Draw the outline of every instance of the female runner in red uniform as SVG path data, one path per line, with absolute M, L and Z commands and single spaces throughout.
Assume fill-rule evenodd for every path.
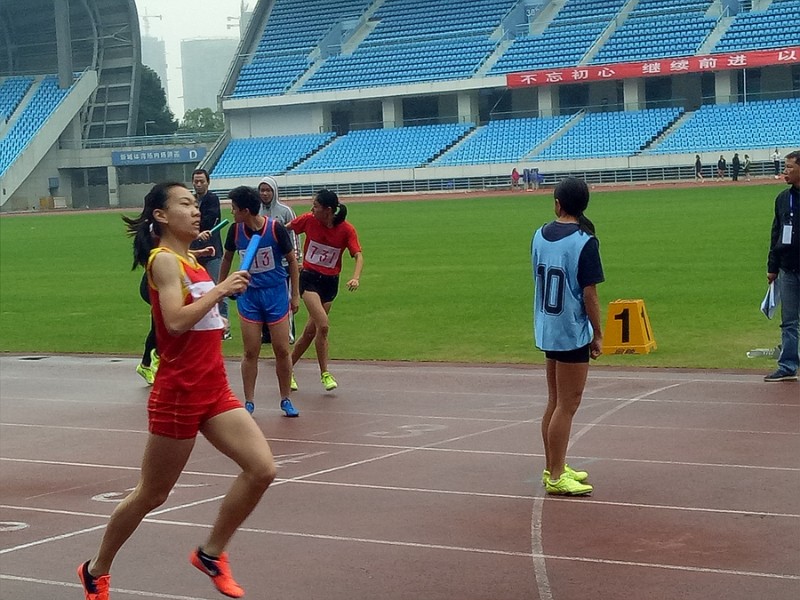
M 115 509 L 106 528 L 98 553 L 77 568 L 87 600 L 109 600 L 111 562 L 119 550 L 149 512 L 165 502 L 188 460 L 199 431 L 215 447 L 238 464 L 242 471 L 223 500 L 216 520 L 205 542 L 190 554 L 190 562 L 210 577 L 219 591 L 230 597 L 241 597 L 245 593 L 232 577 L 225 549 L 233 534 L 255 507 L 275 476 L 276 470 L 271 450 L 260 430 L 230 389 L 221 352 L 221 340 L 225 324 L 216 307 L 222 298 L 245 291 L 249 280 L 248 272 L 238 271 L 217 285 L 189 252 L 189 245 L 199 234 L 200 214 L 196 199 L 183 184 L 166 183 L 155 185 L 145 198 L 145 205 L 140 217 L 125 220 L 129 234 L 134 237 L 134 265 L 146 265 L 160 362 L 159 372 L 148 401 L 149 433 L 137 487 Z M 155 249 L 151 231 L 160 241 Z
M 348 290 L 357 291 L 363 264 L 363 258 L 356 230 L 346 219 L 347 210 L 334 192 L 323 189 L 315 193 L 311 212 L 297 217 L 285 226 L 297 234 L 305 234 L 302 270 L 300 274 L 300 294 L 309 312 L 309 319 L 300 338 L 296 342 L 292 354 L 292 365 L 296 364 L 310 345 L 314 341 L 323 386 L 329 392 L 339 385 L 328 370 L 328 342 L 329 324 L 328 313 L 337 294 L 342 262 L 342 252 L 346 249 L 355 260 L 353 275 L 347 283 Z M 293 390 L 297 387 L 293 377 Z

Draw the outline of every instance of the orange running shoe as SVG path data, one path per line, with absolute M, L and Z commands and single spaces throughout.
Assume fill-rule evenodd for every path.
M 213 583 L 219 592 L 229 597 L 236 598 L 243 597 L 245 592 L 236 582 L 232 576 L 228 560 L 227 553 L 223 552 L 217 559 L 211 559 L 204 556 L 200 557 L 200 547 L 191 553 L 190 558 L 191 564 L 210 577 Z
M 92 577 L 88 570 L 88 565 L 89 561 L 79 565 L 77 569 L 77 573 L 82 585 L 85 595 L 85 600 L 109 600 L 110 580 L 110 575 L 108 574 L 98 577 Z

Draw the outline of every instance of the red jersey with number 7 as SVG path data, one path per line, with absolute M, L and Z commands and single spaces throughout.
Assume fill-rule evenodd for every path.
M 299 216 L 292 220 L 288 226 L 297 234 L 305 234 L 303 257 L 303 269 L 307 269 L 326 275 L 337 275 L 341 272 L 342 254 L 343 250 L 347 249 L 352 257 L 361 252 L 361 248 L 356 230 L 349 222 L 345 221 L 331 228 L 327 227 L 320 222 L 310 212 Z

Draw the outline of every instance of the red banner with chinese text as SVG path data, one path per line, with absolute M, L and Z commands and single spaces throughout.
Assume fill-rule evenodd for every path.
M 640 77 L 677 75 L 686 73 L 713 72 L 726 70 L 800 63 L 800 45 L 786 48 L 700 56 L 657 59 L 639 62 L 618 63 L 595 65 L 587 65 L 511 73 L 506 75 L 508 88 L 514 88 L 569 83 L 578 83 L 608 80 L 615 80 Z

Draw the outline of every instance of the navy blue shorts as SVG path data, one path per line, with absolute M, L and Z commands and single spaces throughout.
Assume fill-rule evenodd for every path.
M 588 344 L 585 346 L 574 350 L 566 351 L 545 351 L 546 358 L 566 363 L 590 363 L 590 345 Z
M 237 300 L 237 308 L 241 318 L 249 322 L 272 324 L 279 322 L 288 317 L 289 309 L 289 298 L 288 285 L 278 285 L 273 287 L 261 288 L 248 287 L 245 291 Z

